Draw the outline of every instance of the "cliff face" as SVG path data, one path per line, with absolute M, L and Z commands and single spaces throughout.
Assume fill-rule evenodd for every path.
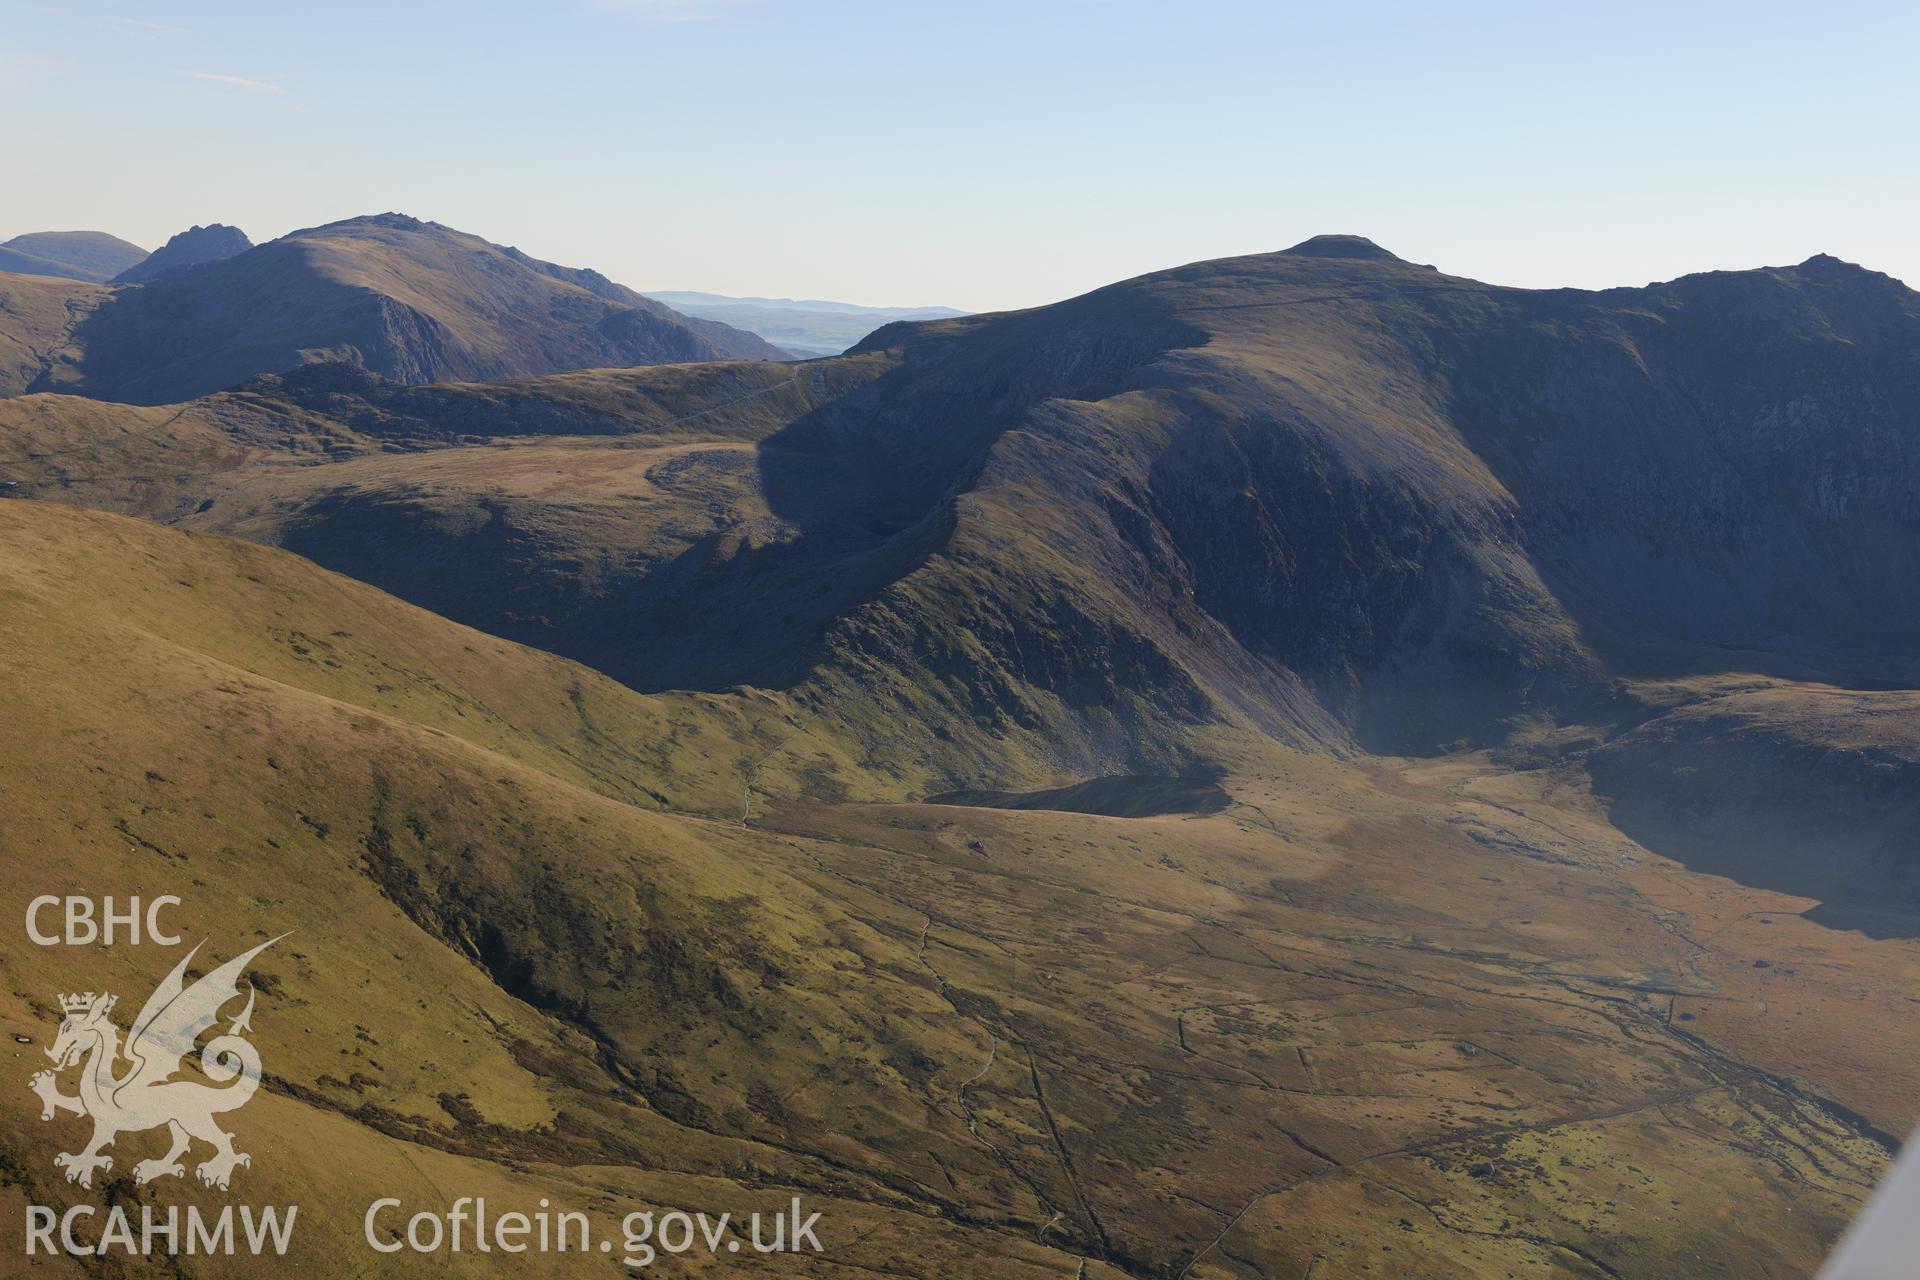
M 1493 325 L 1456 332 L 1453 414 L 1461 433 L 1520 504 L 1526 544 L 1566 602 L 1617 662 L 1640 667 L 1646 645 L 1797 655 L 1817 669 L 1860 678 L 1913 679 L 1905 654 L 1914 652 L 1916 566 L 1899 548 L 1910 543 L 1920 509 L 1915 450 L 1920 446 L 1920 298 L 1894 280 L 1825 257 L 1792 269 L 1693 276 L 1656 288 L 1591 295 L 1518 295 Z
M 1419 749 L 1485 737 L 1516 716 L 1589 717 L 1616 703 L 1616 676 L 1752 661 L 1852 678 L 1903 678 L 1919 614 L 1909 547 L 1919 529 L 1914 450 L 1920 442 L 1920 299 L 1893 280 L 1830 260 L 1598 294 L 1504 290 L 1450 278 L 1347 243 L 1312 242 L 1296 251 L 1163 272 L 1028 315 L 881 331 L 869 345 L 903 344 L 904 369 L 793 429 L 853 466 L 920 422 L 945 451 L 970 438 L 975 451 L 951 469 L 955 530 L 948 547 L 992 557 L 1002 581 L 1035 571 L 1034 545 L 1065 551 L 1039 595 L 1058 601 L 1099 596 L 1110 628 L 1145 639 L 1224 702 L 1277 722 L 1298 718 L 1294 680 L 1370 745 Z M 1062 349 L 1104 354 L 1111 377 L 1073 369 Z M 1044 628 L 1007 638 L 1007 652 L 1044 650 Z

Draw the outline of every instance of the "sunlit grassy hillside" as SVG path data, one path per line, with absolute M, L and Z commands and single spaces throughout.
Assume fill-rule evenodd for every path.
M 220 958 L 291 929 L 257 964 L 266 1094 L 235 1115 L 246 1200 L 302 1204 L 297 1267 L 314 1276 L 416 1273 L 359 1247 L 359 1215 L 375 1193 L 444 1206 L 456 1194 L 579 1205 L 604 1223 L 632 1205 L 748 1210 L 801 1194 L 823 1210 L 830 1261 L 767 1261 L 775 1275 L 874 1270 L 919 1277 L 1293 1275 L 1319 1257 L 1395 1275 L 1670 1276 L 1704 1253 L 1747 1275 L 1805 1273 L 1885 1164 L 1883 1137 L 1909 1125 L 1917 1086 L 1898 994 L 1918 977 L 1911 945 L 1838 933 L 1795 915 L 1807 902 L 1692 874 L 1619 836 L 1575 769 L 1515 774 L 1482 757 L 1348 764 L 1274 748 L 1248 752 L 1205 813 L 1131 818 L 901 803 L 912 782 L 866 764 L 840 723 L 765 692 L 644 696 L 568 662 L 457 626 L 280 551 L 52 504 L 0 502 L 0 783 L 13 914 L 36 892 L 182 896 L 174 922 Z M 177 958 L 168 948 L 42 949 L 0 936 L 0 1016 L 23 1087 L 0 1096 L 0 1218 L 98 1196 L 66 1185 L 51 1160 L 82 1137 L 71 1117 L 43 1123 L 25 1086 L 69 989 L 113 990 L 132 1006 Z M 116 1201 L 223 1202 L 198 1186 L 133 1186 L 128 1171 L 155 1138 L 125 1135 L 105 1188 Z M 597 1274 L 602 1261 L 546 1257 L 529 1274 Z

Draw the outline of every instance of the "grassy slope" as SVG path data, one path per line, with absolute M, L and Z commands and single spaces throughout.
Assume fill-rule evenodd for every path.
M 309 1236 L 308 1266 L 334 1253 L 368 1169 L 411 1167 L 414 1140 L 448 1154 L 513 1161 L 462 1175 L 527 1200 L 556 1189 L 577 1203 L 756 1204 L 778 1197 L 740 1188 L 741 1179 L 875 1202 L 842 1209 L 847 1230 L 906 1236 L 936 1256 L 960 1257 L 948 1229 L 872 1173 L 879 1152 L 834 1150 L 818 1133 L 901 1101 L 864 1075 L 911 1044 L 835 1006 L 849 984 L 834 971 L 912 966 L 903 943 L 878 936 L 768 862 L 765 845 L 734 827 L 651 813 L 660 796 L 730 808 L 775 709 L 760 700 L 644 700 L 573 666 L 450 625 L 279 553 L 19 502 L 0 507 L 10 708 L 1 748 L 10 846 L 29 858 L 32 882 L 117 894 L 181 892 L 185 933 L 225 948 L 291 927 L 296 937 L 260 965 L 278 1004 L 268 1050 L 275 1094 L 249 1111 L 264 1192 L 277 1192 L 333 1224 Z M 7 940 L 9 1030 L 37 1035 L 57 986 L 135 991 L 176 958 L 152 948 L 77 957 Z M 747 1090 L 812 1071 L 817 1050 L 754 1038 L 783 1024 L 838 1048 L 829 1066 L 849 1074 L 843 1110 L 790 1106 L 782 1145 L 716 1136 L 741 1129 Z M 37 1112 L 10 1100 L 4 1110 L 14 1196 L 63 1199 L 46 1157 Z M 964 1250 L 1014 1270 L 1045 1253 L 988 1230 Z M 921 1141 L 936 1122 L 911 1103 L 877 1127 Z M 873 1009 L 938 1005 L 925 985 L 899 982 Z M 308 1173 L 295 1152 L 319 1141 L 346 1155 Z M 614 1067 L 579 1027 L 591 1027 L 619 1057 Z M 953 1049 L 935 1027 L 920 1051 Z M 393 1175 L 420 1194 L 425 1171 Z M 764 981 L 777 968 L 795 995 Z
M 898 355 L 875 351 L 802 366 L 728 362 L 572 373 L 505 383 L 398 388 L 331 371 L 313 371 L 166 409 L 105 404 L 73 397 L 31 396 L 0 403 L 0 479 L 14 481 L 18 495 L 74 502 L 289 546 L 450 616 L 585 658 L 636 682 L 670 683 L 666 650 L 631 635 L 634 589 L 658 575 L 663 633 L 697 593 L 674 587 L 675 578 L 751 562 L 805 537 L 804 523 L 770 509 L 758 446 L 803 416 L 897 368 Z M 857 669 L 797 692 L 796 714 L 844 722 L 848 740 L 863 741 L 868 772 L 888 776 L 894 789 L 937 789 L 954 757 L 996 762 L 997 781 L 1044 780 L 1060 770 L 1056 750 L 1031 728 L 1016 752 L 889 670 L 885 694 Z M 815 568 L 792 584 L 746 582 L 740 610 L 707 606 L 687 629 L 694 660 L 725 643 L 700 635 L 702 625 L 761 626 L 756 609 L 785 595 L 836 602 Z M 1024 578 L 1036 593 L 1074 570 L 1066 558 L 1052 558 Z M 759 638 L 779 651 L 804 652 L 804 638 L 774 627 Z M 1249 735 L 1231 727 L 1194 738 L 1219 751 Z M 943 723 L 951 737 L 929 740 L 915 722 Z M 475 538 L 500 546 L 498 553 L 475 554 Z M 1054 711 L 1050 722 L 1071 733 L 1070 715 Z M 857 554 L 844 581 L 863 576 Z
M 457 1188 L 505 1201 L 747 1207 L 803 1187 L 829 1209 L 827 1240 L 842 1261 L 930 1277 L 1133 1273 L 1244 1276 L 1302 1271 L 1314 1254 L 1395 1273 L 1671 1276 L 1705 1255 L 1744 1275 L 1804 1274 L 1883 1164 L 1882 1152 L 1808 1097 L 1823 1091 L 1888 1131 L 1904 1131 L 1920 1089 L 1893 996 L 1916 978 L 1914 949 L 1799 922 L 1794 901 L 1690 874 L 1625 842 L 1570 775 L 1513 774 L 1472 758 L 1361 767 L 1271 750 L 1225 781 L 1233 806 L 1203 817 L 1138 819 L 910 805 L 791 805 L 768 800 L 783 770 L 853 789 L 899 785 L 864 772 L 831 722 L 762 695 L 643 697 L 570 664 L 465 630 L 276 551 L 55 506 L 0 502 L 0 655 L 12 713 L 0 721 L 0 799 L 21 864 L 12 892 L 182 893 L 184 931 L 229 952 L 253 937 L 299 930 L 260 963 L 270 985 L 255 1023 L 275 1088 L 237 1117 L 249 1196 L 302 1202 L 308 1274 L 362 1263 L 342 1247 L 372 1186 L 433 1202 Z M 174 959 L 158 949 L 52 953 L 1 938 L 0 1031 L 44 1039 L 53 991 L 89 986 L 134 996 Z M 74 1126 L 44 1126 L 24 1091 L 0 1101 L 1 1217 L 67 1196 L 46 1160 Z M 1884 1029 L 1804 1065 L 1794 1046 L 1837 1017 Z M 315 1170 L 296 1157 L 317 1143 L 338 1154 Z

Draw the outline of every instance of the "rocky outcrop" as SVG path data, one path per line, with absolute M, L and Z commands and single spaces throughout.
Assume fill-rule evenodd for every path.
M 253 247 L 251 240 L 239 228 L 217 223 L 204 226 L 197 225 L 175 235 L 148 257 L 112 278 L 115 284 L 141 283 L 195 266 L 232 257 Z

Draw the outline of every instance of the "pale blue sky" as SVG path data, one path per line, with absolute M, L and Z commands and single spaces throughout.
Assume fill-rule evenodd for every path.
M 100 228 L 150 246 L 192 222 L 232 221 L 257 239 L 359 213 L 399 209 L 637 286 L 984 308 L 1038 304 L 1143 271 L 1209 257 L 1279 248 L 1318 232 L 1360 232 L 1411 259 L 1495 282 L 1532 286 L 1637 284 L 1702 269 L 1788 263 L 1825 250 L 1920 284 L 1919 4 L 1264 4 L 1174 0 L 580 0 L 278 4 L 277 0 L 5 0 L 0 28 L 0 105 L 10 139 L 0 183 L 0 238 L 26 230 Z

